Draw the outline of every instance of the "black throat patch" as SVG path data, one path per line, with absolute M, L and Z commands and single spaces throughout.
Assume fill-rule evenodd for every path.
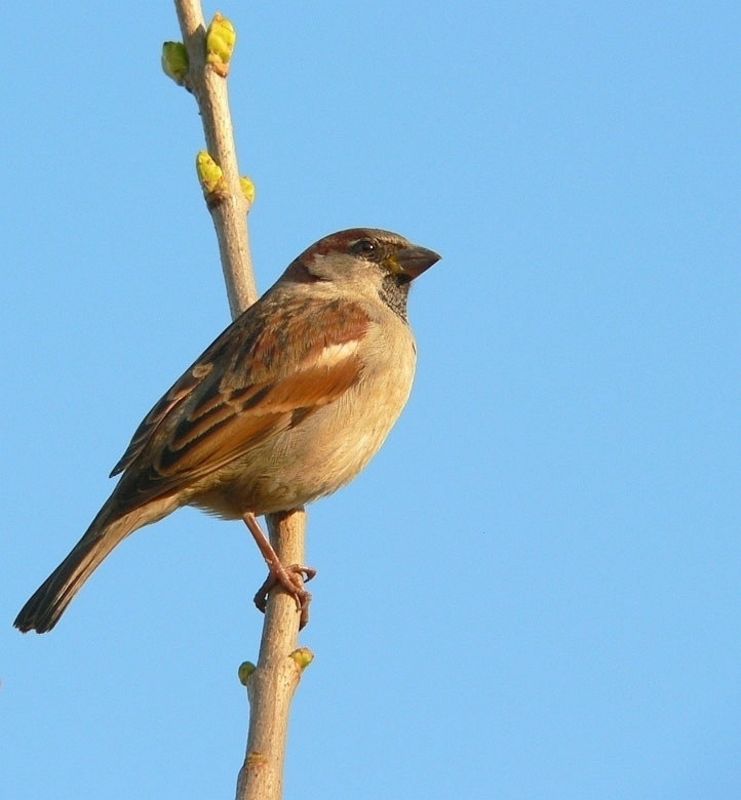
M 400 277 L 392 274 L 388 274 L 382 280 L 379 296 L 386 305 L 405 322 L 408 322 L 407 311 L 407 303 L 410 285 L 410 280 L 405 276 Z

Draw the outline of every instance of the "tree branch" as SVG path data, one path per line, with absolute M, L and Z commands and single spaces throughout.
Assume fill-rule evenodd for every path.
M 223 178 L 217 190 L 207 194 L 207 202 L 216 232 L 232 318 L 237 316 L 258 298 L 250 252 L 246 218 L 250 205 L 242 190 L 230 113 L 225 75 L 208 63 L 206 42 L 207 30 L 199 0 L 175 0 L 176 10 L 188 56 L 189 67 L 183 83 L 195 96 L 201 115 L 208 152 L 221 170 Z M 240 676 L 247 687 L 251 710 L 246 757 L 238 778 L 236 800 L 280 800 L 290 704 L 303 669 L 312 660 L 309 651 L 297 650 L 299 618 L 294 599 L 283 592 L 271 592 L 266 611 L 257 666 L 245 664 L 240 670 Z M 301 509 L 269 516 L 268 523 L 271 543 L 283 564 L 304 564 L 306 513 Z
M 208 203 L 216 231 L 232 319 L 237 316 L 256 300 L 258 296 L 249 246 L 248 227 L 245 220 L 250 207 L 240 188 L 240 177 L 228 98 L 227 81 L 206 63 L 206 27 L 199 0 L 175 0 L 176 9 L 190 64 L 187 85 L 196 98 L 201 116 L 208 152 L 222 170 L 225 184 L 223 191 L 219 192 L 218 202 Z
M 250 724 L 245 761 L 240 771 L 237 788 L 236 800 L 271 800 L 282 797 L 283 767 L 290 706 L 303 669 L 313 658 L 309 650 L 296 650 L 299 617 L 294 598 L 283 592 L 272 595 L 267 608 L 257 668 L 241 674 L 247 687 L 251 706 Z M 272 543 L 283 564 L 304 564 L 305 513 L 301 510 L 269 517 L 269 524 Z

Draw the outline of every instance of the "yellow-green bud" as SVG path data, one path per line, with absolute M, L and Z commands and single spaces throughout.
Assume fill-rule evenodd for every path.
M 189 61 L 187 51 L 184 44 L 180 42 L 163 42 L 161 62 L 164 73 L 179 85 L 184 85 L 187 75 L 189 67 Z
M 310 664 L 312 663 L 314 656 L 313 652 L 307 648 L 303 647 L 295 650 L 290 654 L 290 656 L 302 671 Z
M 229 64 L 234 50 L 236 39 L 236 31 L 231 21 L 217 12 L 214 16 L 208 28 L 206 35 L 206 60 L 219 75 L 226 77 L 229 71 Z
M 242 176 L 240 179 L 240 186 L 244 196 L 250 205 L 254 203 L 256 192 L 256 187 L 252 180 L 246 176 Z
M 239 680 L 242 685 L 246 686 L 248 681 L 250 677 L 256 670 L 256 666 L 252 662 L 246 661 L 241 664 L 238 669 L 238 674 Z
M 223 172 L 219 166 L 207 151 L 199 151 L 196 160 L 196 165 L 198 177 L 202 187 L 205 192 L 211 194 L 221 187 L 223 179 Z

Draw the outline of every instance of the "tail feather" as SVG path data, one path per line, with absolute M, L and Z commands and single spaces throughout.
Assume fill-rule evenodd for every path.
M 94 571 L 117 545 L 131 533 L 140 527 L 163 517 L 173 509 L 174 504 L 154 503 L 116 518 L 110 500 L 101 510 L 84 535 L 68 555 L 24 605 L 14 622 L 15 627 L 24 632 L 35 630 L 40 633 L 52 630 L 67 607 Z

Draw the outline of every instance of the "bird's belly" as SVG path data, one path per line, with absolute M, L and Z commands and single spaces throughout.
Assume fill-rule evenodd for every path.
M 414 348 L 410 339 L 410 345 L 400 356 L 400 367 L 377 375 L 365 376 L 339 400 L 315 411 L 295 427 L 276 434 L 253 449 L 248 456 L 221 469 L 219 485 L 210 485 L 208 491 L 194 496 L 189 503 L 225 518 L 239 518 L 247 511 L 262 514 L 296 508 L 335 491 L 352 480 L 367 464 L 382 445 L 405 405 L 410 393 L 414 371 Z

